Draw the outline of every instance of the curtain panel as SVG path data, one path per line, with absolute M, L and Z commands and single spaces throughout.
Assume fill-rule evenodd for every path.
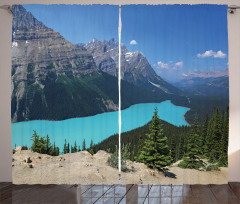
M 227 5 L 123 5 L 121 14 L 118 6 L 110 5 L 13 5 L 12 48 L 12 89 L 11 106 L 13 159 L 12 163 L 13 183 L 18 184 L 84 184 L 101 183 L 112 184 L 116 183 L 153 184 L 222 184 L 228 182 L 228 133 L 229 111 L 228 43 L 227 20 Z

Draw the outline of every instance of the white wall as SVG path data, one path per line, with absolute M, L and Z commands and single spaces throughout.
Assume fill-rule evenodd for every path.
M 0 86 L 0 98 L 1 96 L 0 105 L 0 183 L 5 181 L 12 182 L 12 165 L 11 130 L 11 120 L 10 116 L 11 102 L 11 89 L 10 85 L 11 69 L 11 26 L 12 16 L 6 10 L 0 10 Z M 229 159 L 229 181 L 240 181 L 240 105 L 240 9 L 234 14 L 228 14 L 229 45 L 229 58 L 230 80 L 230 114 Z M 221 4 L 236 5 L 240 6 L 240 0 L 159 0 L 81 0 L 23 0 L 1 0 L 0 5 L 19 4 L 31 4 L 35 3 L 40 4 L 61 4 L 59 3 L 67 4 L 101 4 L 105 3 L 110 4 L 134 4 L 142 4 L 146 3 L 151 4 L 200 4 L 204 3 L 213 4 Z

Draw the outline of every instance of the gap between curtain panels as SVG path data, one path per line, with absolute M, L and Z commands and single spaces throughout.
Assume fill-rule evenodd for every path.
M 119 47 L 119 51 L 118 68 L 119 66 L 118 73 L 118 83 L 119 101 L 118 119 L 119 125 L 119 156 L 118 161 L 119 179 L 119 184 L 121 184 L 121 31 L 122 27 L 121 16 L 121 5 L 119 5 L 119 23 L 118 27 Z

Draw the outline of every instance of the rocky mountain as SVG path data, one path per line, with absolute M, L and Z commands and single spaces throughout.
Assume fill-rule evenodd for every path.
M 75 45 L 69 42 L 58 33 L 42 24 L 29 12 L 23 6 L 15 5 L 13 8 L 13 30 L 12 53 L 12 87 L 11 110 L 12 122 L 41 119 L 50 120 L 61 120 L 76 117 L 80 117 L 94 115 L 100 113 L 117 110 L 118 106 L 118 78 L 100 70 L 96 65 L 91 53 L 82 45 Z M 137 87 L 123 80 L 122 85 L 122 107 L 125 108 L 137 103 L 158 102 L 171 98 L 169 94 L 153 92 Z M 112 47 L 111 43 L 117 43 L 113 41 L 108 44 Z
M 183 94 L 180 90 L 163 80 L 160 76 L 157 75 L 151 66 L 146 58 L 142 53 L 138 51 L 134 52 L 129 52 L 125 45 L 123 43 L 121 46 L 121 67 L 122 71 L 121 75 L 123 79 L 135 85 L 152 91 L 156 91 L 160 93 L 175 94 Z M 96 39 L 94 39 L 88 43 L 84 46 L 93 56 L 94 60 L 96 64 L 101 70 L 114 76 L 118 76 L 118 41 L 114 39 L 107 41 L 105 40 L 101 42 Z
M 112 111 L 117 109 L 117 97 L 115 97 L 117 88 L 117 81 L 115 88 L 112 84 L 108 88 L 105 82 L 107 76 L 98 69 L 92 57 L 83 46 L 76 46 L 66 40 L 58 33 L 47 27 L 36 19 L 30 12 L 26 11 L 24 7 L 20 6 L 13 6 L 13 31 L 12 54 L 12 122 L 28 120 L 41 119 L 57 120 L 80 116 L 84 116 L 106 111 Z

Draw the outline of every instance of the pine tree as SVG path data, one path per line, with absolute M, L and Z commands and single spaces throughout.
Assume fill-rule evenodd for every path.
M 70 145 L 68 141 L 67 148 L 67 153 L 70 153 Z
M 223 121 L 222 134 L 221 143 L 220 141 L 221 146 L 220 150 L 221 150 L 218 162 L 218 166 L 222 166 L 227 167 L 228 165 L 228 140 L 229 132 L 228 134 L 229 130 L 229 111 L 227 108 L 227 112 L 225 117 L 224 111 L 222 115 L 223 115 Z
M 75 142 L 73 148 L 71 145 L 71 153 L 74 153 L 78 151 L 78 149 L 76 141 Z
M 84 138 L 82 146 L 82 151 L 85 151 L 86 149 L 86 145 L 85 138 Z
M 47 133 L 46 139 L 45 143 L 46 141 L 46 152 L 44 153 L 51 155 L 53 150 L 53 148 L 51 144 L 50 139 Z
M 52 156 L 57 156 L 56 153 L 56 148 L 55 143 L 54 141 L 53 148 Z
M 137 160 L 135 158 L 137 154 L 136 149 L 136 145 L 134 145 L 133 148 L 132 152 L 130 149 L 131 154 L 130 159 L 132 161 Z
M 183 141 L 182 143 L 181 139 L 180 137 L 179 142 L 177 148 L 176 155 L 177 153 L 176 160 L 177 161 L 181 158 L 182 158 L 184 154 L 183 151 Z
M 211 153 L 211 151 L 213 147 L 213 135 L 212 137 L 214 130 L 214 125 L 213 116 L 212 116 L 209 121 L 207 132 L 206 138 L 205 141 L 205 146 L 204 150 L 205 154 L 207 157 L 208 158 L 210 158 L 210 154 L 212 158 L 213 157 L 213 153 Z
M 57 147 L 55 146 L 55 142 L 54 142 L 52 154 L 50 155 L 55 156 L 59 156 L 59 147 Z
M 45 154 L 46 152 L 47 146 L 46 141 L 44 137 L 40 137 L 40 152 L 41 154 Z
M 176 138 L 174 134 L 173 137 L 171 139 L 171 147 L 170 145 L 171 153 L 172 161 L 175 162 L 177 161 L 177 157 L 176 142 L 175 143 Z
M 60 147 L 54 147 L 56 148 L 55 151 L 55 156 L 59 156 L 60 151 L 59 148 Z
M 76 141 L 75 140 L 74 147 L 74 152 L 77 152 L 78 149 Z
M 201 142 L 201 138 L 199 136 L 199 130 L 198 119 L 199 118 L 195 117 L 194 123 L 192 126 L 188 139 L 187 151 L 184 158 L 182 162 L 180 162 L 178 166 L 183 168 L 198 169 L 202 167 L 203 167 L 203 162 L 200 158 L 201 153 L 202 154 L 200 146 Z
M 92 156 L 94 153 L 94 148 L 93 150 L 94 143 L 93 145 L 93 140 L 91 140 L 89 151 L 89 152 Z
M 93 145 L 93 140 L 91 140 L 90 145 L 90 149 L 94 147 L 93 146 L 94 144 Z
M 207 113 L 206 115 L 202 129 L 201 134 L 202 143 L 201 146 L 201 151 L 202 151 L 204 156 L 206 156 L 209 151 L 208 147 L 207 146 L 207 141 L 206 143 L 208 128 L 209 122 L 209 118 Z
M 166 138 L 163 134 L 163 130 L 161 122 L 159 118 L 158 113 L 157 106 L 154 111 L 154 115 L 153 115 L 149 130 L 150 130 L 150 134 L 147 134 L 147 139 L 145 140 L 145 144 L 141 153 L 139 157 L 139 160 L 146 164 L 151 168 L 156 168 L 160 170 L 165 171 L 165 167 L 171 164 L 172 159 L 170 155 L 170 151 L 169 150 L 167 136 Z
M 215 108 L 214 111 L 211 122 L 212 122 L 211 127 L 210 126 L 211 130 L 209 137 L 210 137 L 210 144 L 208 147 L 210 151 L 209 156 L 209 161 L 212 162 L 216 162 L 219 158 L 221 150 L 221 146 L 220 142 L 222 137 L 222 123 L 220 113 L 218 108 Z
M 42 154 L 46 154 L 54 156 L 58 156 L 59 154 L 59 148 L 55 146 L 55 141 L 53 146 L 50 141 L 50 137 L 47 135 L 45 140 L 45 137 L 40 137 L 34 129 L 34 132 L 32 138 L 33 143 L 31 147 L 31 149 L 35 152 L 41 153 Z
M 183 137 L 183 142 L 182 147 L 183 153 L 184 155 L 187 151 L 188 141 L 188 134 L 185 134 Z
M 135 158 L 135 160 L 140 162 L 139 157 L 144 146 L 144 141 L 142 135 L 140 135 L 138 140 L 137 147 L 138 148 L 137 155 Z M 135 146 L 134 147 L 136 150 Z
M 67 150 L 68 152 L 67 142 L 65 138 L 64 148 L 63 149 L 63 154 L 67 154 L 68 153 Z
M 32 131 L 34 132 L 32 136 L 32 139 L 33 143 L 31 147 L 31 149 L 35 152 L 41 153 L 41 150 L 42 146 L 40 142 L 40 137 L 36 131 L 37 130 Z

